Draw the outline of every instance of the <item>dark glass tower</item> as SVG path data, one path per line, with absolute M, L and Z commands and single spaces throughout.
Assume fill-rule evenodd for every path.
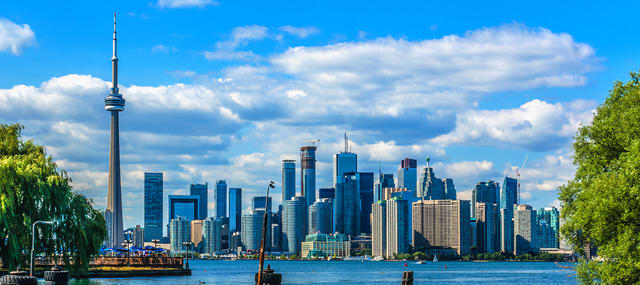
M 196 195 L 200 197 L 199 210 L 199 214 L 197 219 L 201 220 L 205 220 L 208 216 L 208 183 L 204 183 L 206 184 L 191 184 L 190 187 L 190 195 Z
M 226 217 L 226 213 L 227 211 L 226 207 L 227 197 L 226 198 L 227 190 L 227 185 L 226 180 L 217 180 L 216 183 L 215 188 L 214 199 L 216 210 L 215 214 L 216 213 L 215 217 L 218 218 L 222 218 Z
M 282 163 L 282 201 L 289 200 L 295 196 L 295 160 L 283 160 Z
M 315 154 L 317 147 L 313 146 L 305 146 L 301 148 L 301 190 L 302 194 L 306 199 L 307 205 L 312 205 L 315 201 L 316 174 L 316 156 Z
M 159 240 L 163 237 L 162 233 L 163 217 L 163 173 L 159 173 L 145 172 L 144 177 L 144 241 L 149 242 L 155 239 Z
M 235 232 L 241 232 L 242 206 L 242 188 L 229 188 L 228 202 L 229 206 L 229 233 L 231 234 Z
M 121 186 L 120 165 L 119 134 L 119 112 L 124 110 L 125 101 L 119 92 L 118 85 L 118 64 L 117 49 L 116 26 L 116 18 L 114 13 L 113 51 L 112 60 L 112 85 L 111 92 L 105 99 L 105 110 L 111 113 L 111 118 L 110 151 L 109 158 L 109 172 L 108 189 L 107 206 L 106 210 L 109 214 L 111 220 L 106 223 L 111 226 L 107 229 L 108 233 L 108 247 L 121 247 L 123 240 L 123 225 L 122 202 Z

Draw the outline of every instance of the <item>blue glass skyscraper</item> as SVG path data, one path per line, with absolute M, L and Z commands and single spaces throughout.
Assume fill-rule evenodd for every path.
M 191 184 L 190 187 L 190 195 L 197 195 L 200 197 L 199 210 L 199 215 L 198 219 L 203 220 L 207 218 L 208 214 L 208 183 L 204 184 Z
M 168 199 L 169 209 L 169 221 L 178 217 L 182 217 L 189 221 L 198 219 L 200 198 L 198 195 L 169 195 Z
M 227 190 L 227 185 L 226 180 L 219 180 L 217 181 L 216 182 L 215 189 L 214 198 L 216 218 L 222 218 L 226 217 L 226 213 L 227 211 L 226 207 L 227 197 L 226 198 Z
M 374 172 L 357 172 L 358 178 L 360 182 L 360 189 L 359 193 L 360 197 L 361 219 L 360 223 L 361 227 L 361 232 L 367 234 L 371 234 L 371 216 L 372 206 L 374 199 L 373 195 L 374 179 Z
M 144 177 L 144 240 L 147 242 L 156 239 L 160 240 L 163 236 L 162 228 L 163 222 L 163 173 L 157 173 L 145 172 Z
M 517 194 L 518 190 L 518 180 L 506 176 L 500 192 L 500 211 L 501 229 L 500 233 L 501 243 L 501 250 L 507 252 L 513 252 L 514 248 L 513 240 L 514 242 L 513 219 L 513 206 L 518 204 Z
M 395 186 L 394 177 L 393 179 L 393 174 L 384 174 L 381 172 L 379 172 L 378 180 L 374 186 L 374 201 L 378 201 L 382 199 L 382 192 L 384 188 L 394 188 Z
M 269 197 L 267 202 L 266 196 L 253 196 L 251 202 L 251 210 L 268 210 L 270 213 L 272 210 L 272 197 Z
M 306 198 L 302 196 L 294 196 L 292 199 L 284 201 L 282 209 L 282 251 L 292 254 L 301 252 L 301 244 L 306 236 L 308 228 L 307 227 L 307 213 Z
M 235 232 L 239 232 L 241 229 L 242 207 L 242 188 L 229 188 L 228 204 L 229 206 L 229 233 L 231 234 Z
M 406 158 L 401 161 L 401 166 L 398 170 L 398 187 L 406 188 L 410 191 L 416 192 L 417 180 L 417 161 L 414 159 Z
M 357 236 L 361 233 L 360 223 L 361 219 L 360 198 L 359 192 L 360 186 L 359 176 L 355 173 L 346 173 L 342 178 L 340 182 L 336 184 L 336 197 L 334 203 L 334 232 L 342 233 L 346 235 Z
M 302 195 L 306 198 L 307 205 L 311 205 L 315 202 L 316 178 L 316 156 L 315 154 L 317 147 L 313 146 L 305 146 L 301 148 L 301 191 Z
M 472 192 L 471 211 L 472 209 L 471 217 L 476 218 L 476 203 L 482 203 L 495 204 L 499 205 L 499 201 L 495 199 L 499 198 L 499 183 L 490 180 L 486 182 L 478 182 L 475 186 Z
M 283 160 L 282 163 L 282 201 L 288 200 L 295 195 L 295 160 Z
M 333 210 L 332 199 L 326 198 L 322 198 L 317 201 L 309 207 L 309 213 L 308 224 L 309 228 L 308 233 L 310 234 L 321 233 L 328 234 L 332 233 L 333 223 Z

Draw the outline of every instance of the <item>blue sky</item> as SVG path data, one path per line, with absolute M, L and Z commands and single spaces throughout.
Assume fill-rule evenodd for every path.
M 429 154 L 438 176 L 452 178 L 461 197 L 469 197 L 469 190 L 479 181 L 491 179 L 500 181 L 528 156 L 527 164 L 522 171 L 522 200 L 536 207 L 557 205 L 557 187 L 573 176 L 570 143 L 579 123 L 588 124 L 597 105 L 602 103 L 614 80 L 627 80 L 629 71 L 637 71 L 639 41 L 635 13 L 640 5 L 634 2 L 540 1 L 529 4 L 507 1 L 484 3 L 453 2 L 345 1 L 302 2 L 260 1 L 155 0 L 151 1 L 81 1 L 24 3 L 17 1 L 0 2 L 0 122 L 25 124 L 24 135 L 44 145 L 73 179 L 75 189 L 93 198 L 100 209 L 106 205 L 109 118 L 102 105 L 110 84 L 112 15 L 117 10 L 121 90 L 127 102 L 121 121 L 123 184 L 126 226 L 142 224 L 142 179 L 144 171 L 165 172 L 165 195 L 186 193 L 190 183 L 226 179 L 231 187 L 243 187 L 246 208 L 250 197 L 261 192 L 267 180 L 280 181 L 280 160 L 298 157 L 298 147 L 311 138 L 320 139 L 318 188 L 331 185 L 331 155 L 341 148 L 343 131 L 348 131 L 362 171 L 376 171 L 380 160 L 384 173 L 396 173 L 400 160 L 406 156 L 421 160 Z

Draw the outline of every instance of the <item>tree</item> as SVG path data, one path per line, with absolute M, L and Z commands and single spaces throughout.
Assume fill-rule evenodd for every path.
M 19 265 L 26 265 L 31 245 L 31 227 L 33 222 L 43 220 L 56 222 L 56 227 L 44 226 L 37 228 L 36 249 L 50 256 L 55 253 L 59 254 L 73 273 L 87 272 L 90 257 L 98 253 L 100 247 L 106 236 L 105 220 L 101 213 L 92 207 L 92 201 L 79 193 L 73 192 L 69 184 L 71 180 L 65 171 L 58 169 L 51 156 L 47 155 L 44 147 L 21 139 L 22 126 L 18 124 L 10 125 L 0 124 L 0 237 L 7 240 L 0 243 L 0 255 L 6 267 L 13 270 Z
M 616 82 L 604 103 L 597 108 L 592 124 L 580 127 L 573 144 L 574 154 L 574 163 L 577 167 L 574 178 L 566 185 L 560 188 L 559 198 L 563 204 L 561 216 L 566 220 L 561 231 L 577 252 L 583 253 L 583 246 L 587 243 L 596 246 L 602 261 L 582 260 L 577 268 L 578 278 L 581 282 L 590 283 L 601 282 L 611 284 L 635 284 L 640 283 L 640 73 L 631 73 L 631 79 L 628 83 Z

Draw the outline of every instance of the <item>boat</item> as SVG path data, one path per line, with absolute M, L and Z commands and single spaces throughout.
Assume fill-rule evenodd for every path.
M 438 262 L 438 260 L 437 255 L 434 255 L 433 263 L 434 262 Z
M 377 256 L 373 258 L 372 261 L 383 261 L 384 259 L 384 258 L 380 256 Z
M 415 263 L 417 264 L 424 264 L 426 263 L 422 260 L 420 260 Z

